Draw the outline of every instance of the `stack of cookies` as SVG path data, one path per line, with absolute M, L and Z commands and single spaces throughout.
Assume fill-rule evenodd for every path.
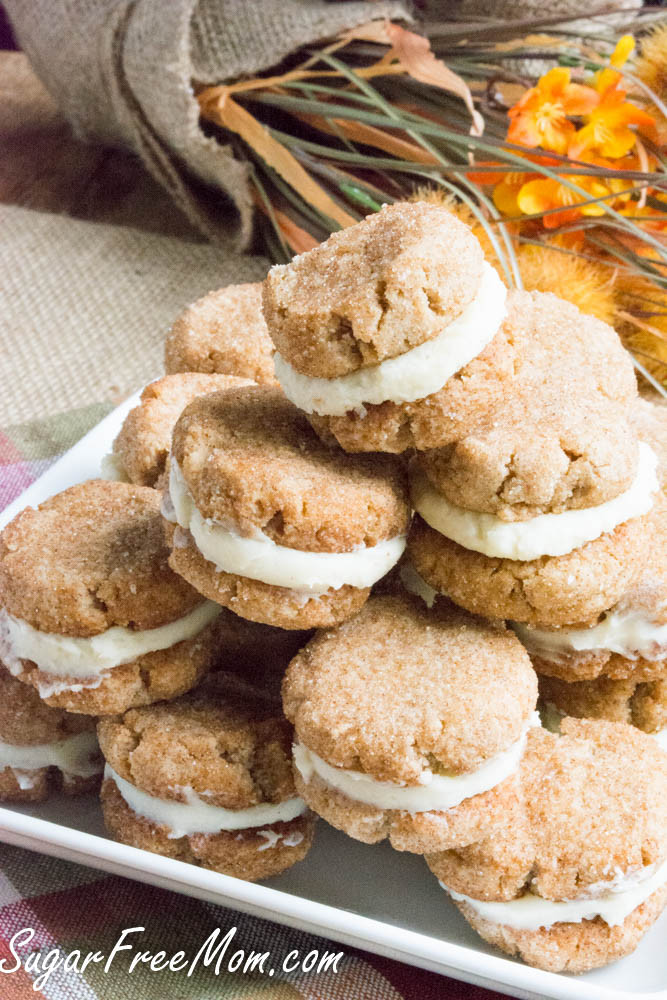
M 667 839 L 662 815 L 667 759 L 658 743 L 629 725 L 655 732 L 659 727 L 666 600 L 660 555 L 651 544 L 664 522 L 658 463 L 665 423 L 659 410 L 638 401 L 632 362 L 612 329 L 552 295 L 506 292 L 469 231 L 431 206 L 395 205 L 269 274 L 264 286 L 263 311 L 276 350 L 274 371 L 286 395 L 307 417 L 324 442 L 349 452 L 400 453 L 409 472 L 413 518 L 400 575 L 350 622 L 319 635 L 291 662 L 283 687 L 284 710 L 295 726 L 297 788 L 315 811 L 352 836 L 371 843 L 387 836 L 395 848 L 423 853 L 468 920 L 488 940 L 533 964 L 555 970 L 582 971 L 626 954 L 662 910 L 667 892 Z M 532 724 L 535 699 L 526 649 L 541 675 L 542 693 L 563 734 L 554 737 Z M 588 668 L 598 685 L 572 684 Z M 401 584 L 416 595 L 412 600 L 395 592 Z M 592 860 L 588 842 L 594 828 L 597 847 Z M 577 726 L 567 715 L 596 719 Z M 598 783 L 597 798 L 584 791 Z
M 269 273 L 266 282 L 213 292 L 179 316 L 166 342 L 166 376 L 146 388 L 104 464 L 111 479 L 80 485 L 19 516 L 0 536 L 1 633 L 8 709 L 0 713 L 0 795 L 25 793 L 26 772 L 41 795 L 47 771 L 67 789 L 83 789 L 91 773 L 71 767 L 79 744 L 91 747 L 95 716 L 105 767 L 101 798 L 108 830 L 126 843 L 246 879 L 267 878 L 306 856 L 318 815 L 356 840 L 420 854 L 465 917 L 485 939 L 543 969 L 585 971 L 631 951 L 667 901 L 667 756 L 660 743 L 667 721 L 667 515 L 661 491 L 667 468 L 667 410 L 638 400 L 633 368 L 614 331 L 552 295 L 507 291 L 468 227 L 440 207 L 413 203 L 392 205 Z M 22 753 L 26 735 L 40 748 L 57 745 L 57 753 Z

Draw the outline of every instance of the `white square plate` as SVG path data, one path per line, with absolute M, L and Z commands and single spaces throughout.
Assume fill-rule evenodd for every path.
M 530 968 L 487 947 L 466 924 L 419 857 L 395 852 L 387 845 L 367 846 L 353 841 L 320 821 L 313 848 L 306 860 L 290 871 L 262 885 L 252 884 L 113 842 L 105 834 L 97 801 L 93 798 L 54 800 L 40 805 L 0 808 L 0 839 L 5 842 L 167 888 L 331 938 L 343 944 L 367 950 L 521 998 L 557 998 L 561 1000 L 640 1000 L 667 998 L 667 913 L 651 930 L 632 956 L 601 970 L 578 977 L 551 974 Z M 70 485 L 98 475 L 102 456 L 106 454 L 127 412 L 136 402 L 136 395 L 110 414 L 0 514 L 0 528 L 26 505 L 35 505 Z

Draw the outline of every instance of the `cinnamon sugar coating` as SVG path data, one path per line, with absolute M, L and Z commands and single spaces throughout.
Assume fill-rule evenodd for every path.
M 521 561 L 489 556 L 464 548 L 428 526 L 418 515 L 414 517 L 408 539 L 408 553 L 419 575 L 435 589 L 474 614 L 544 626 L 560 626 L 595 623 L 601 614 L 619 601 L 640 576 L 649 556 L 652 516 L 650 511 L 646 516 L 629 520 L 608 533 L 563 556 Z
M 261 307 L 262 283 L 248 283 L 237 285 L 227 286 L 209 293 L 186 308 L 173 324 L 165 343 L 165 369 L 167 373 L 190 372 L 231 375 L 247 378 L 261 384 L 276 384 L 273 368 L 273 344 L 268 334 Z
M 76 637 L 91 637 L 115 625 L 141 630 L 156 628 L 185 615 L 201 601 L 201 596 L 170 568 L 159 508 L 161 496 L 153 489 L 117 482 L 94 480 L 70 488 L 44 502 L 37 509 L 26 508 L 0 533 L 0 603 L 9 613 L 41 631 Z
M 208 393 L 253 383 L 249 380 L 229 375 L 211 375 L 192 372 L 169 375 L 151 383 L 143 390 L 139 404 L 129 412 L 113 444 L 113 453 L 119 464 L 124 478 L 135 484 L 159 488 L 162 484 L 174 426 L 183 409 L 196 397 Z
M 425 770 L 448 775 L 470 773 L 518 741 L 536 703 L 536 678 L 522 649 L 504 627 L 480 621 L 441 601 L 430 612 L 410 596 L 375 595 L 356 617 L 336 628 L 319 633 L 292 661 L 283 681 L 283 705 L 301 743 L 331 765 L 404 786 L 418 785 Z M 313 809 L 338 828 L 364 842 L 373 843 L 388 837 L 395 848 L 420 853 L 466 844 L 487 835 L 509 810 L 517 789 L 512 775 L 490 790 L 469 797 L 449 810 L 411 813 L 404 810 L 377 808 L 352 799 L 314 774 L 307 781 L 295 771 L 296 788 Z
M 507 521 L 525 520 L 543 514 L 599 506 L 628 489 L 637 473 L 639 439 L 629 416 L 637 405 L 636 382 L 630 357 L 612 328 L 552 294 L 516 292 L 509 297 L 505 330 L 513 345 L 515 360 L 514 378 L 499 407 L 449 445 L 421 452 L 414 461 L 436 490 L 459 508 L 493 514 Z
M 460 850 L 427 855 L 428 866 L 445 885 L 472 898 L 502 902 L 517 899 L 528 890 L 548 900 L 561 901 L 586 898 L 599 892 L 620 874 L 631 875 L 667 859 L 667 755 L 650 736 L 625 723 L 567 718 L 561 723 L 561 736 L 542 729 L 531 729 L 520 771 L 522 794 L 506 817 L 504 827 L 485 841 Z
M 315 552 L 345 552 L 406 533 L 410 512 L 405 473 L 401 464 L 390 456 L 370 455 L 350 456 L 322 445 L 305 418 L 276 388 L 249 386 L 201 397 L 189 405 L 178 421 L 174 430 L 172 451 L 201 516 L 232 526 L 246 536 L 259 530 L 278 545 Z
M 459 315 L 472 300 L 480 283 L 483 259 L 481 247 L 469 228 L 444 209 L 422 202 L 388 205 L 359 223 L 331 235 L 324 243 L 284 264 L 272 267 L 263 286 L 263 307 L 269 333 L 279 353 L 300 373 L 332 379 L 402 354 L 437 335 Z
M 597 897 L 624 877 L 631 878 L 663 863 L 667 855 L 667 755 L 651 737 L 624 723 L 567 719 L 562 721 L 560 737 L 541 729 L 531 730 L 520 773 L 521 794 L 506 815 L 504 828 L 495 829 L 493 837 L 459 850 L 441 852 L 426 856 L 430 869 L 444 885 L 472 899 L 508 902 L 529 892 L 555 902 Z M 606 964 L 631 952 L 667 903 L 667 885 L 655 891 L 617 926 L 609 925 L 600 917 L 579 922 L 565 921 L 537 929 L 519 929 L 482 917 L 466 899 L 455 903 L 472 927 L 487 941 L 534 966 L 551 971 L 583 972 Z
M 117 774 L 151 796 L 174 802 L 187 802 L 184 789 L 190 789 L 207 803 L 227 809 L 244 809 L 264 803 L 277 804 L 296 796 L 291 767 L 291 729 L 273 703 L 221 673 L 210 676 L 197 690 L 179 700 L 130 711 L 121 716 L 100 721 L 98 731 L 102 752 Z M 169 838 L 169 828 L 138 815 L 126 804 L 113 780 L 104 780 L 102 799 L 105 822 L 112 835 L 123 842 L 238 877 L 254 880 L 276 874 L 305 856 L 312 841 L 315 818 L 309 811 L 290 821 L 272 823 L 261 827 Z

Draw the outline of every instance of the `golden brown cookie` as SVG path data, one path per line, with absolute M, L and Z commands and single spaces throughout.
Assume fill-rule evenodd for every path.
M 14 675 L 34 686 L 49 705 L 86 714 L 116 713 L 134 705 L 179 695 L 196 683 L 210 667 L 214 658 L 217 605 L 204 603 L 199 593 L 170 569 L 157 491 L 124 483 L 97 480 L 75 486 L 49 499 L 37 509 L 26 508 L 0 534 L 0 642 L 5 663 Z
M 126 712 L 123 716 L 101 720 L 99 727 L 100 744 L 107 762 L 101 800 L 107 829 L 121 842 L 248 880 L 264 879 L 279 873 L 305 857 L 312 842 L 315 818 L 295 792 L 291 764 L 291 728 L 273 704 L 246 686 L 240 686 L 223 673 L 212 674 L 197 690 L 178 700 Z
M 434 337 L 459 316 L 475 295 L 482 274 L 483 256 L 480 245 L 467 226 L 446 211 L 425 203 L 401 203 L 388 206 L 357 224 L 333 234 L 323 244 L 299 256 L 286 265 L 273 266 L 263 286 L 263 309 L 271 338 L 279 354 L 303 374 L 330 380 L 395 357 Z
M 240 376 L 262 384 L 276 384 L 272 358 L 274 348 L 266 328 L 261 306 L 262 287 L 260 282 L 229 286 L 211 292 L 188 307 L 175 321 L 165 341 L 165 369 L 167 373 L 194 372 Z
M 536 679 L 524 650 L 507 629 L 473 618 L 443 600 L 430 611 L 410 595 L 374 596 L 354 619 L 317 635 L 292 661 L 283 681 L 283 707 L 296 728 L 295 781 L 300 794 L 318 814 L 353 837 L 371 844 L 388 837 L 394 847 L 419 853 L 468 844 L 485 836 L 505 813 L 516 793 L 515 778 L 528 726 L 535 724 Z
M 109 478 L 135 483 L 139 485 L 162 488 L 167 458 L 170 450 L 173 427 L 184 408 L 197 396 L 241 385 L 252 384 L 251 380 L 228 375 L 210 375 L 191 372 L 185 372 L 180 374 L 169 375 L 149 384 L 142 392 L 140 402 L 127 416 L 119 433 L 113 443 L 112 452 L 103 463 L 103 468 L 109 472 Z
M 408 552 L 416 570 L 426 583 L 472 613 L 489 617 L 545 626 L 560 626 L 574 624 L 594 624 L 600 615 L 619 601 L 641 574 L 649 556 L 652 514 L 623 523 L 614 530 L 563 556 L 522 561 L 492 557 L 464 548 L 428 526 L 417 514 L 414 518 L 408 539 Z
M 174 430 L 170 469 L 170 484 L 163 505 L 172 547 L 171 566 L 204 594 L 245 617 L 268 624 L 297 629 L 333 624 L 353 614 L 366 600 L 371 586 L 393 566 L 403 552 L 410 513 L 404 468 L 390 456 L 347 456 L 322 444 L 299 411 L 274 388 L 254 386 L 230 390 L 195 400 L 183 413 Z
M 506 319 L 486 348 L 426 399 L 402 403 L 388 402 L 339 415 L 309 417 L 320 434 L 332 436 L 348 451 L 402 451 L 412 447 L 429 453 L 423 463 L 435 482 L 459 505 L 492 512 L 558 508 L 558 504 L 596 503 L 630 480 L 636 459 L 633 434 L 621 413 L 636 397 L 636 381 L 631 361 L 613 328 L 551 294 L 514 292 L 508 296 Z M 603 425 L 615 426 L 611 440 Z
M 565 681 L 586 681 L 602 676 L 617 679 L 633 679 L 636 683 L 657 678 L 665 674 L 667 650 L 667 500 L 663 494 L 659 497 L 647 528 L 650 545 L 649 557 L 640 576 L 617 603 L 589 624 L 557 629 L 514 623 L 513 627 L 526 647 L 538 672 L 560 678 Z
M 324 244 L 269 272 L 264 287 L 264 312 L 277 351 L 274 361 L 276 374 L 287 396 L 305 412 L 324 441 L 336 440 L 348 451 L 401 452 L 409 447 L 436 447 L 469 426 L 500 402 L 513 376 L 513 346 L 500 330 L 505 310 L 506 290 L 493 268 L 483 260 L 480 245 L 468 227 L 442 208 L 422 202 L 387 206 L 352 227 L 332 235 Z
M 667 902 L 667 756 L 652 738 L 623 723 L 564 719 L 560 736 L 538 729 L 530 730 L 520 776 L 522 795 L 507 813 L 504 826 L 489 839 L 461 850 L 428 855 L 428 864 L 469 922 L 488 941 L 531 964 L 552 971 L 581 972 L 608 963 L 630 952 Z
M 493 514 L 506 521 L 525 520 L 541 514 L 596 506 L 619 495 L 630 486 L 638 467 L 637 435 L 629 419 L 630 405 L 637 406 L 636 385 L 632 362 L 612 327 L 580 312 L 573 306 L 551 294 L 516 292 L 510 296 L 504 331 L 513 346 L 515 363 L 513 384 L 506 387 L 502 406 L 445 446 L 422 451 L 415 459 L 416 466 L 436 490 L 462 509 Z
M 96 720 L 82 715 L 75 715 L 47 706 L 32 688 L 16 679 L 0 663 L 0 801 L 41 802 L 58 789 L 68 795 L 78 795 L 94 790 L 99 784 L 103 765 L 96 737 Z
M 540 694 L 548 723 L 559 726 L 560 718 L 566 716 L 587 719 L 603 719 L 631 724 L 653 736 L 667 750 L 667 668 L 663 663 L 663 674 L 650 680 L 642 680 L 632 677 L 624 679 L 614 679 L 607 676 L 600 676 L 592 680 L 570 682 L 544 675 L 539 676 Z

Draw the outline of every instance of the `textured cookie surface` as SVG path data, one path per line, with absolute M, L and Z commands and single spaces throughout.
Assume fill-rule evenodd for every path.
M 505 826 L 494 838 L 456 852 L 443 852 L 426 858 L 433 872 L 448 887 L 476 899 L 506 901 L 520 897 L 528 889 L 546 899 L 557 901 L 570 900 L 598 893 L 620 876 L 633 874 L 663 862 L 667 856 L 667 755 L 651 737 L 626 724 L 603 721 L 564 719 L 559 736 L 542 729 L 531 730 L 521 768 L 522 800 L 507 814 Z
M 166 339 L 165 348 L 165 367 L 168 374 L 180 372 L 195 372 L 241 376 L 259 383 L 275 384 L 272 356 L 274 348 L 266 327 L 261 307 L 262 283 L 249 283 L 227 287 L 211 292 L 191 305 L 178 317 Z
M 551 294 L 516 292 L 510 295 L 504 333 L 513 344 L 515 370 L 511 390 L 500 408 L 448 446 L 425 451 L 414 460 L 433 486 L 457 506 L 469 510 L 491 513 L 506 520 L 522 520 L 546 513 L 597 506 L 629 488 L 637 470 L 638 438 L 630 419 L 630 404 L 637 406 L 636 383 L 631 360 L 613 329 Z
M 664 673 L 667 662 L 664 658 L 667 644 L 661 646 L 657 644 L 653 650 L 637 656 L 637 650 L 628 648 L 626 655 L 603 648 L 580 650 L 558 650 L 556 654 L 547 655 L 537 646 L 531 649 L 530 628 L 526 635 L 526 643 L 538 673 L 548 674 L 566 681 L 589 680 L 602 675 L 617 679 L 630 678 L 641 681 L 658 678 Z M 622 621 L 628 618 L 630 625 L 628 643 L 632 643 L 633 622 L 641 621 L 658 626 L 667 625 L 667 499 L 663 493 L 658 499 L 647 523 L 646 535 L 650 542 L 650 552 L 642 570 L 634 583 L 606 613 Z M 605 615 L 601 615 L 599 621 L 604 620 Z M 552 630 L 556 636 L 559 630 Z M 597 620 L 589 624 L 599 624 Z
M 658 473 L 663 490 L 667 485 L 667 406 L 664 401 L 655 402 L 645 399 L 638 399 L 632 411 L 631 419 L 638 437 L 652 447 L 658 458 Z
M 536 702 L 536 679 L 524 650 L 509 631 L 470 617 L 444 601 L 430 612 L 416 599 L 388 595 L 373 597 L 356 617 L 336 628 L 320 633 L 292 660 L 283 685 L 283 706 L 302 743 L 335 767 L 362 770 L 383 781 L 417 783 L 425 768 L 454 774 L 470 771 L 517 740 Z
M 169 375 L 150 384 L 143 390 L 140 403 L 127 416 L 120 431 L 113 444 L 113 452 L 124 478 L 130 482 L 145 486 L 156 487 L 164 473 L 174 425 L 184 408 L 196 397 L 208 393 L 247 384 L 252 384 L 250 380 L 226 375 L 210 375 L 191 372 L 186 372 L 179 374 Z
M 404 470 L 391 456 L 347 456 L 322 444 L 299 411 L 274 388 L 251 386 L 202 397 L 190 404 L 177 422 L 173 437 L 173 453 L 201 516 L 232 525 L 244 535 L 251 535 L 259 529 L 278 545 L 311 551 L 327 552 L 348 551 L 406 533 L 409 518 L 409 505 Z
M 34 689 L 15 678 L 0 663 L 0 742 L 24 746 L 45 744 L 62 740 L 82 732 L 95 729 L 95 720 L 86 716 L 70 714 L 60 709 L 52 708 L 42 701 Z
M 98 728 L 101 750 L 112 768 L 123 778 L 150 795 L 175 801 L 186 801 L 184 790 L 189 786 L 208 803 L 230 809 L 243 809 L 262 803 L 279 803 L 295 795 L 291 764 L 291 728 L 270 701 L 256 697 L 230 683 L 223 673 L 212 674 L 198 689 L 176 701 L 131 710 L 120 717 L 100 720 Z
M 41 631 L 80 637 L 96 635 L 115 625 L 142 630 L 158 627 L 186 614 L 201 600 L 200 595 L 169 568 L 158 493 L 153 489 L 116 482 L 94 480 L 73 487 L 49 499 L 37 509 L 26 508 L 0 534 L 0 603 L 9 613 Z
M 651 680 L 638 680 L 633 677 L 618 679 L 600 676 L 592 680 L 571 682 L 544 675 L 539 678 L 540 694 L 546 704 L 553 707 L 564 715 L 579 718 L 603 719 L 631 724 L 648 733 L 655 733 L 667 728 L 667 664 L 663 663 L 663 674 Z
M 431 528 L 418 516 L 414 517 L 408 539 L 408 552 L 417 571 L 428 584 L 474 614 L 544 626 L 594 624 L 602 613 L 617 603 L 639 577 L 649 557 L 652 517 L 650 513 L 620 525 L 613 531 L 563 556 L 520 561 L 487 556 L 462 547 Z
M 511 955 L 520 957 L 526 963 L 551 972 L 583 973 L 622 958 L 634 951 L 645 933 L 663 912 L 667 898 L 667 886 L 654 893 L 619 925 L 611 926 L 599 918 L 578 923 L 559 923 L 548 929 L 522 930 L 485 920 L 468 904 L 461 902 L 456 905 L 471 925 L 485 940 Z
M 358 588 L 347 585 L 320 595 L 312 596 L 219 570 L 200 553 L 189 532 L 165 522 L 167 537 L 172 540 L 172 549 L 169 559 L 170 566 L 205 597 L 218 603 L 250 621 L 288 630 L 300 630 L 327 627 L 345 620 L 362 608 L 370 593 L 370 588 Z
M 351 411 L 341 416 L 308 416 L 311 424 L 325 441 L 335 441 L 348 452 L 370 452 L 401 453 L 413 447 L 420 449 L 439 447 L 468 433 L 503 401 L 512 390 L 515 374 L 514 347 L 502 327 L 481 353 L 450 378 L 440 390 L 412 403 L 397 403 L 389 401 L 364 407 L 363 412 Z
M 468 227 L 445 210 L 423 203 L 389 205 L 356 225 L 331 235 L 326 242 L 294 259 L 290 264 L 272 267 L 264 284 L 263 305 L 269 333 L 279 353 L 298 371 L 310 376 L 334 378 L 397 356 L 436 336 L 462 312 L 475 296 L 481 277 L 483 257 L 480 245 Z
M 122 843 L 238 878 L 251 881 L 265 879 L 280 873 L 306 857 L 313 840 L 316 817 L 309 811 L 288 822 L 277 822 L 261 829 L 253 827 L 236 831 L 223 831 L 213 834 L 195 834 L 174 838 L 168 827 L 153 822 L 135 813 L 124 800 L 114 782 L 108 778 L 102 785 L 101 798 L 105 824 L 112 836 Z
M 95 679 L 92 686 L 85 686 L 79 677 L 57 676 L 54 683 L 54 676 L 41 670 L 32 662 L 23 660 L 23 670 L 18 679 L 31 685 L 39 691 L 46 704 L 72 712 L 88 715 L 111 715 L 126 711 L 130 707 L 148 705 L 161 700 L 174 698 L 190 690 L 203 678 L 215 662 L 218 654 L 217 625 L 215 621 L 197 635 L 165 649 L 149 653 L 112 668 L 99 680 Z

